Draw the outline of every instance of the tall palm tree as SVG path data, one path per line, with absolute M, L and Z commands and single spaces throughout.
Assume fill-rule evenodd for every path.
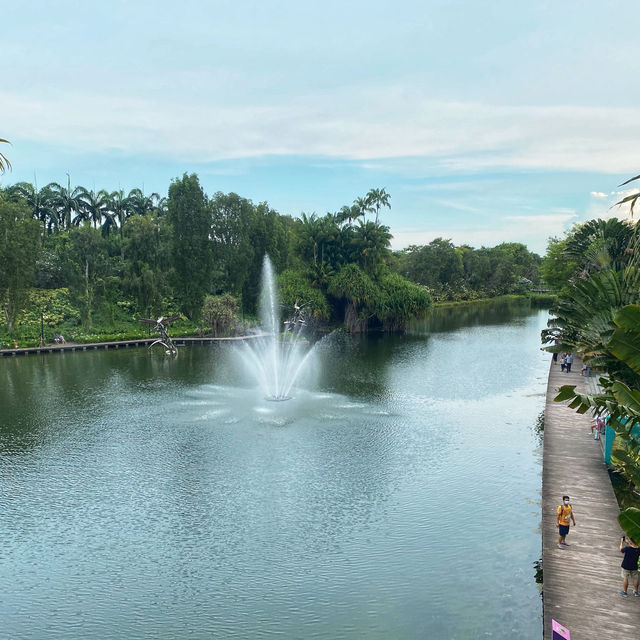
M 373 213 L 374 211 L 368 199 L 365 197 L 363 198 L 356 198 L 353 204 L 355 209 L 358 213 L 358 217 L 362 216 L 366 220 L 366 213 Z
M 36 185 L 26 182 L 19 182 L 7 188 L 7 192 L 10 198 L 25 201 L 31 210 L 33 218 L 39 220 L 43 226 L 43 232 L 51 233 L 53 229 L 57 228 L 59 222 L 55 206 L 53 195 L 47 186 L 39 190 Z
M 132 214 L 143 216 L 154 211 L 156 209 L 156 205 L 160 200 L 159 194 L 155 193 L 146 196 L 140 188 L 134 188 L 128 194 L 127 199 L 129 203 L 129 207 Z
M 93 223 L 95 229 L 101 224 L 107 211 L 108 199 L 109 195 L 105 190 L 101 190 L 96 193 L 94 189 L 90 191 L 80 186 L 79 199 L 82 214 L 77 216 L 74 222 L 78 224 L 83 220 L 87 220 Z
M 103 233 L 108 234 L 112 228 L 118 228 L 121 241 L 123 240 L 123 227 L 126 220 L 130 215 L 130 203 L 128 198 L 124 194 L 124 190 L 120 189 L 109 194 L 107 202 L 107 213 L 103 227 Z
M 379 211 L 381 207 L 392 208 L 389 202 L 390 198 L 390 194 L 388 194 L 384 188 L 380 189 L 371 189 L 365 197 L 365 199 L 369 205 L 376 212 L 375 222 L 376 226 L 378 223 Z
M 82 208 L 81 197 L 83 190 L 82 186 L 71 189 L 69 173 L 68 175 L 68 184 L 66 188 L 57 183 L 51 183 L 45 187 L 50 190 L 61 226 L 66 229 L 70 228 L 72 223 L 78 216 L 82 217 Z
M 7 157 L 2 153 L 0 151 L 0 174 L 4 173 L 6 170 L 11 168 L 11 164 Z M 8 140 L 0 138 L 0 143 L 4 143 L 11 144 Z
M 354 232 L 352 243 L 354 248 L 355 258 L 364 271 L 368 273 L 374 273 L 381 265 L 387 261 L 390 255 L 390 241 L 392 237 L 388 227 L 381 225 L 377 225 L 370 221 L 366 222 L 360 221 Z

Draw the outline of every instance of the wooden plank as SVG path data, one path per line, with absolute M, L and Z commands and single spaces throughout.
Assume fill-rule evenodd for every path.
M 560 386 L 566 384 L 575 385 L 580 391 L 594 393 L 593 380 L 580 375 L 581 361 L 575 357 L 571 373 L 562 373 L 559 364 L 550 366 L 545 413 L 542 490 L 544 640 L 552 640 L 552 618 L 570 630 L 572 639 L 616 640 L 623 637 L 637 637 L 640 633 L 640 598 L 634 598 L 630 585 L 628 598 L 624 599 L 617 592 L 621 589 L 619 541 L 622 533 L 617 521 L 619 509 L 602 455 L 601 443 L 593 439 L 590 429 L 592 418 L 589 414 L 579 415 L 567 406 L 553 400 Z M 563 494 L 570 495 L 577 526 L 572 527 L 566 541 L 571 545 L 563 550 L 557 547 L 556 511 Z

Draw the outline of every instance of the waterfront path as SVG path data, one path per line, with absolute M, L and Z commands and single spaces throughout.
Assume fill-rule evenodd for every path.
M 35 347 L 0 350 L 0 357 L 5 357 L 77 351 L 120 349 L 134 347 L 149 346 L 158 340 L 158 336 L 145 339 L 138 339 L 108 342 L 88 343 L 78 343 L 50 344 L 40 347 Z M 246 340 L 263 336 L 265 334 L 259 333 L 242 336 L 213 338 L 201 337 L 172 337 L 174 344 L 179 347 L 191 344 L 204 344 L 213 342 Z
M 621 589 L 619 541 L 622 533 L 617 521 L 619 509 L 603 458 L 600 442 L 593 440 L 590 430 L 592 419 L 589 414 L 579 415 L 565 404 L 553 402 L 559 387 L 565 384 L 576 385 L 579 391 L 594 393 L 593 379 L 580 376 L 581 361 L 575 357 L 571 373 L 562 373 L 559 364 L 551 365 L 546 398 L 543 456 L 542 499 L 543 558 L 544 640 L 552 640 L 552 618 L 571 631 L 571 640 L 603 640 L 638 637 L 640 630 L 640 598 L 633 597 L 630 584 L 628 598 L 624 599 L 617 592 Z M 563 494 L 570 495 L 577 526 L 572 527 L 566 541 L 571 545 L 562 550 L 557 547 L 556 511 Z

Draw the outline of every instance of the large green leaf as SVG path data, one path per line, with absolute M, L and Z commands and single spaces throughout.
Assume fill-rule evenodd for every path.
M 640 373 L 640 305 L 626 305 L 616 313 L 614 317 L 614 321 L 618 327 L 612 334 L 607 346 L 610 352 L 627 365 L 636 373 Z
M 620 382 L 615 382 L 611 388 L 612 393 L 619 404 L 624 406 L 628 413 L 637 418 L 640 414 L 640 391 L 630 388 L 626 385 Z
M 636 176 L 631 178 L 620 184 L 619 186 L 623 186 L 629 183 L 638 179 L 640 179 L 640 175 L 638 175 Z
M 621 527 L 627 536 L 640 544 L 640 509 L 634 507 L 630 507 L 622 511 L 618 516 L 618 520 Z
M 623 329 L 630 330 L 637 332 L 640 332 L 640 305 L 636 304 L 630 304 L 618 310 L 614 317 L 614 322 Z

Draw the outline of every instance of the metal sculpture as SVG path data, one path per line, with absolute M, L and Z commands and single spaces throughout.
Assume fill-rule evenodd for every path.
M 296 300 L 293 306 L 293 316 L 284 322 L 285 331 L 295 331 L 296 327 L 300 328 L 306 325 L 308 321 L 307 313 L 305 312 L 304 308 L 311 304 L 311 300 L 301 305 Z
M 164 347 L 166 355 L 170 355 L 177 356 L 178 352 L 177 348 L 168 334 L 166 325 L 181 318 L 179 314 L 175 314 L 166 318 L 161 316 L 156 320 L 145 318 L 139 318 L 140 322 L 151 325 L 155 325 L 155 330 L 160 333 L 161 337 L 153 342 L 149 347 L 149 350 L 154 346 L 159 344 Z

